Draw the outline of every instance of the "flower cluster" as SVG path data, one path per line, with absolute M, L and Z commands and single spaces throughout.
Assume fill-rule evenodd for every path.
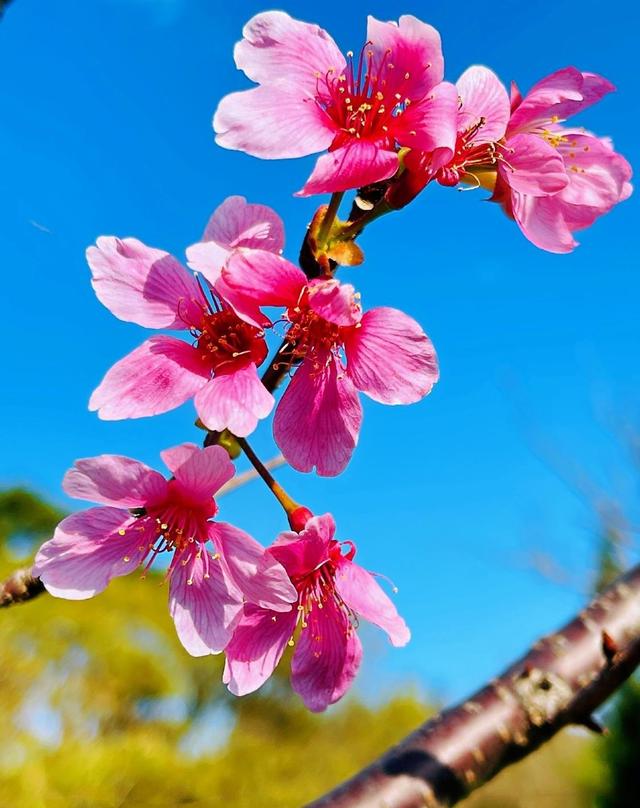
M 110 368 L 90 398 L 89 408 L 108 420 L 155 416 L 193 399 L 200 427 L 206 430 L 205 449 L 188 442 L 160 453 L 170 478 L 129 457 L 106 455 L 77 461 L 63 481 L 68 495 L 100 504 L 65 518 L 37 555 L 34 572 L 53 596 L 88 599 L 103 590 L 112 578 L 147 568 L 164 553 L 170 612 L 182 645 L 195 656 L 225 652 L 224 681 L 236 696 L 256 690 L 269 678 L 288 646 L 295 646 L 291 664 L 292 686 L 311 710 L 322 710 L 342 697 L 355 677 L 362 655 L 357 622 L 364 618 L 384 630 L 395 647 L 408 643 L 409 629 L 373 575 L 354 562 L 355 543 L 338 540 L 332 515 L 315 516 L 297 503 L 276 483 L 245 440 L 273 410 L 273 437 L 287 462 L 296 470 L 334 477 L 346 468 L 357 444 L 363 418 L 359 392 L 382 404 L 415 404 L 430 393 L 440 374 L 434 347 L 420 325 L 403 311 L 383 306 L 364 311 L 356 288 L 335 276 L 339 264 L 357 264 L 364 258 L 353 240 L 378 216 L 403 208 L 429 185 L 485 187 L 531 242 L 551 252 L 568 252 L 576 246 L 574 235 L 631 193 L 629 165 L 608 141 L 564 122 L 614 89 L 603 77 L 566 67 L 537 83 L 524 98 L 513 84 L 510 94 L 488 67 L 470 66 L 455 84 L 446 82 L 439 32 L 410 15 L 395 24 L 369 18 L 366 43 L 358 55 L 343 55 L 326 31 L 278 12 L 266 12 L 250 20 L 235 51 L 236 65 L 259 86 L 223 97 L 213 120 L 218 144 L 264 158 L 296 157 L 322 152 L 299 195 L 332 193 L 330 205 L 320 207 L 304 239 L 302 269 L 284 258 L 284 224 L 272 209 L 231 195 L 213 212 L 200 241 L 186 249 L 186 267 L 170 254 L 131 238 L 101 237 L 86 253 L 97 298 L 119 319 L 160 331 Z M 233 476 L 235 451 L 244 451 L 285 511 L 291 528 L 266 548 L 238 527 L 218 520 L 216 497 Z M 336 218 L 344 191 L 360 189 L 351 222 Z M 269 361 L 269 343 L 276 337 L 281 343 Z M 276 404 L 275 388 L 286 379 L 285 388 Z

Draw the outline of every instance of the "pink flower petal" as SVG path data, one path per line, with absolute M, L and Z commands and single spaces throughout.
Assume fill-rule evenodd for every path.
M 316 194 L 330 193 L 358 188 L 393 176 L 398 169 L 398 157 L 395 151 L 391 151 L 369 141 L 353 139 L 349 144 L 319 157 L 312 173 L 302 189 L 295 196 L 308 196 Z
M 284 247 L 284 226 L 282 220 L 275 211 L 266 205 L 249 203 L 241 196 L 230 196 L 214 211 L 209 220 L 202 239 L 205 242 L 213 241 L 230 249 L 241 247 L 265 250 L 279 254 Z
M 320 712 L 340 699 L 351 685 L 359 668 L 362 657 L 362 647 L 355 629 L 348 620 L 344 612 L 338 609 L 333 599 L 328 598 L 322 609 L 313 609 L 306 618 L 307 626 L 301 632 L 292 661 L 292 687 L 300 695 L 308 709 L 314 712 Z
M 187 248 L 186 253 L 188 266 L 193 270 L 201 273 L 210 284 L 215 287 L 221 276 L 222 270 L 228 259 L 231 253 L 230 249 L 220 245 L 214 241 L 196 243 Z
M 404 15 L 399 18 L 399 23 L 379 21 L 372 16 L 368 17 L 367 37 L 369 49 L 373 50 L 377 65 L 385 59 L 393 63 L 394 69 L 385 71 L 385 77 L 390 84 L 389 89 L 394 93 L 401 89 L 404 96 L 414 98 L 423 96 L 444 78 L 444 65 L 440 35 L 436 29 L 411 15 Z M 408 72 L 410 77 L 404 78 Z M 393 82 L 395 75 L 397 79 Z
M 562 202 L 556 197 L 536 197 L 512 193 L 512 208 L 515 219 L 526 238 L 539 248 L 556 253 L 567 253 L 572 251 L 577 245 L 562 214 Z
M 501 153 L 503 158 L 498 164 L 500 174 L 512 189 L 520 193 L 535 196 L 543 196 L 557 193 L 567 185 L 568 179 L 563 160 L 556 149 L 536 134 L 517 134 L 508 138 Z
M 242 600 L 240 592 L 225 576 L 220 564 L 210 559 L 208 577 L 205 577 L 203 558 L 185 558 L 186 565 L 179 558 L 172 570 L 170 580 L 169 611 L 174 621 L 179 640 L 191 656 L 201 656 L 220 653 L 227 645 L 242 614 Z
M 332 356 L 306 357 L 295 373 L 276 410 L 273 426 L 275 440 L 290 465 L 299 471 L 309 472 L 315 467 L 321 476 L 335 476 L 345 468 L 357 443 L 362 417 L 362 410 L 355 387 L 343 370 L 337 359 Z
M 128 238 L 123 240 L 113 237 L 102 237 L 97 240 L 97 246 L 88 247 L 86 254 L 92 274 L 92 285 L 99 300 L 118 318 L 150 328 L 185 329 L 201 325 L 204 301 L 196 281 L 173 256 L 166 252 L 148 247 L 136 239 Z
M 309 155 L 327 148 L 335 135 L 335 126 L 311 97 L 305 97 L 292 86 L 263 86 L 230 94 L 222 98 L 213 119 L 213 126 L 216 133 L 216 143 L 224 148 L 243 151 L 254 156 L 267 159 L 292 158 Z
M 297 20 L 282 11 L 269 11 L 255 15 L 243 28 L 243 40 L 236 45 L 234 55 L 237 67 L 255 82 L 265 84 L 287 84 L 298 90 L 301 96 L 311 96 L 315 94 L 317 81 L 316 74 L 324 75 L 331 70 L 337 73 L 345 69 L 345 59 L 329 34 L 318 26 Z
M 69 496 L 122 508 L 132 508 L 144 506 L 148 501 L 158 501 L 165 496 L 168 484 L 162 475 L 139 461 L 124 456 L 110 455 L 102 455 L 95 457 L 76 460 L 73 468 L 66 472 L 63 482 L 63 488 Z
M 214 542 L 231 579 L 240 590 L 247 601 L 260 607 L 278 612 L 286 612 L 291 610 L 291 604 L 297 601 L 297 593 L 283 566 L 256 541 L 248 534 L 232 525 L 222 522 L 211 524 L 210 537 Z
M 206 382 L 210 374 L 208 368 L 203 368 L 200 355 L 193 347 L 182 341 L 171 337 L 157 336 L 148 340 L 113 366 L 93 393 L 89 403 L 89 410 L 98 411 L 99 418 L 113 420 L 151 416 L 166 412 L 179 406 L 194 395 Z
M 137 531 L 129 531 L 122 537 L 119 532 L 136 522 L 126 510 L 107 507 L 97 507 L 68 516 L 57 527 L 53 538 L 43 544 L 36 556 L 33 574 L 41 578 L 48 592 L 57 597 L 74 600 L 87 599 L 104 590 L 112 578 L 130 573 L 140 564 L 147 551 L 147 544 Z
M 447 82 L 442 82 L 434 87 L 423 100 L 408 107 L 394 122 L 394 135 L 401 145 L 426 152 L 435 152 L 431 159 L 435 167 L 443 165 L 453 157 L 457 136 L 458 94 L 454 85 Z
M 246 437 L 254 431 L 259 420 L 267 417 L 273 408 L 275 401 L 260 380 L 255 364 L 251 363 L 245 367 L 232 373 L 217 376 L 206 384 L 195 396 L 195 406 L 201 420 L 208 429 L 215 431 L 229 430 L 238 437 Z
M 360 322 L 362 315 L 362 309 L 354 288 L 351 284 L 343 284 L 336 279 L 312 281 L 309 287 L 309 306 L 317 314 L 324 319 L 339 326 L 352 326 Z
M 242 696 L 255 691 L 270 677 L 280 660 L 294 631 L 298 617 L 297 608 L 285 614 L 279 614 L 247 604 L 244 608 L 244 614 L 225 652 L 226 658 L 223 681 L 234 695 Z
M 289 306 L 296 305 L 303 290 L 307 284 L 307 278 L 301 270 L 283 257 L 262 250 L 236 251 L 230 258 L 223 272 L 223 280 L 238 300 L 259 306 Z
M 457 92 L 462 102 L 462 106 L 458 120 L 458 130 L 463 131 L 478 123 L 482 118 L 484 122 L 473 141 L 477 142 L 491 142 L 500 140 L 504 135 L 510 116 L 510 101 L 506 89 L 494 72 L 483 66 L 473 65 L 462 74 L 456 83 Z
M 363 317 L 359 328 L 353 329 L 345 338 L 345 349 L 347 360 L 347 372 L 356 387 L 378 402 L 389 404 L 406 404 L 418 401 L 429 393 L 439 376 L 437 358 L 432 344 L 417 322 L 399 310 L 382 307 L 367 311 Z
M 325 515 L 311 518 L 302 532 L 296 533 L 288 530 L 281 533 L 267 551 L 275 557 L 285 568 L 290 578 L 294 579 L 302 577 L 326 562 L 329 558 L 330 543 L 335 534 L 335 523 L 330 513 Z
M 218 445 L 201 448 L 191 443 L 185 443 L 170 449 L 164 450 L 161 454 L 162 459 L 180 484 L 183 490 L 197 500 L 209 500 L 228 481 L 234 476 L 235 470 L 228 453 L 224 448 Z
M 335 577 L 336 588 L 340 596 L 349 607 L 360 617 L 378 626 L 387 633 L 392 644 L 397 647 L 405 646 L 410 639 L 410 632 L 393 603 L 378 584 L 373 575 L 355 563 L 345 558 L 338 566 Z

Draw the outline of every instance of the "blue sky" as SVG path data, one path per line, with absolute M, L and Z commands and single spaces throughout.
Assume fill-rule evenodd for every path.
M 318 511 L 333 510 L 343 538 L 357 541 L 362 563 L 389 576 L 399 588 L 398 604 L 413 629 L 413 643 L 397 652 L 372 633 L 363 686 L 379 690 L 409 681 L 449 698 L 459 697 L 495 673 L 541 633 L 551 630 L 577 608 L 592 561 L 594 523 L 588 511 L 550 466 L 576 464 L 622 501 L 631 501 L 638 488 L 607 422 L 618 416 L 636 422 L 640 400 L 637 233 L 638 197 L 633 197 L 581 236 L 582 245 L 570 257 L 546 254 L 531 246 L 481 191 L 463 193 L 435 187 L 400 214 L 378 222 L 361 239 L 368 261 L 343 275 L 361 289 L 365 306 L 395 305 L 421 321 L 438 348 L 443 377 L 432 395 L 418 405 L 396 409 L 367 402 L 360 447 L 346 473 L 330 481 L 282 470 L 278 476 L 295 497 Z M 3 266 L 4 336 L 0 406 L 1 484 L 26 483 L 69 508 L 59 482 L 75 458 L 106 452 L 130 454 L 156 465 L 160 448 L 198 438 L 191 405 L 156 419 L 104 424 L 86 410 L 89 394 L 109 366 L 145 338 L 143 329 L 116 320 L 93 298 L 83 250 L 101 234 L 131 235 L 181 256 L 186 246 L 197 240 L 211 210 L 231 193 L 275 207 L 287 223 L 287 256 L 294 260 L 304 229 L 320 199 L 302 200 L 292 197 L 310 171 L 313 159 L 263 162 L 216 147 L 209 120 L 222 94 L 249 86 L 233 65 L 232 48 L 246 19 L 269 4 L 238 1 L 228 4 L 191 0 L 103 0 L 85 4 L 14 0 L 0 25 L 0 155 L 0 243 Z M 637 5 L 623 2 L 605 16 L 600 2 L 529 4 L 428 3 L 355 0 L 339 15 L 332 4 L 287 2 L 287 12 L 327 27 L 344 49 L 361 47 L 368 12 L 386 20 L 410 12 L 435 25 L 443 36 L 447 78 L 454 80 L 471 63 L 487 63 L 507 82 L 515 78 L 524 90 L 548 72 L 568 64 L 605 74 L 619 89 L 578 121 L 598 133 L 611 135 L 632 164 L 637 164 Z M 268 543 L 284 525 L 277 506 L 256 482 L 222 501 L 222 515 Z M 559 586 L 532 572 L 526 557 L 535 551 L 549 553 L 568 569 L 578 586 Z M 275 453 L 268 425 L 253 440 L 265 458 Z M 554 461 L 539 458 L 542 445 Z

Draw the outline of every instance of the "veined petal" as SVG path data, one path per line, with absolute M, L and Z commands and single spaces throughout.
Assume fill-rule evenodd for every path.
M 131 508 L 140 507 L 151 501 L 159 501 L 167 492 L 167 482 L 161 474 L 139 461 L 123 456 L 105 454 L 95 457 L 76 460 L 73 468 L 67 471 L 63 480 L 63 489 L 70 496 L 121 508 Z
M 169 610 L 181 643 L 192 657 L 219 653 L 225 649 L 242 614 L 242 598 L 240 592 L 226 577 L 220 564 L 210 559 L 206 573 L 204 558 L 193 557 L 177 560 L 172 569 L 170 580 Z
M 386 632 L 392 644 L 397 647 L 405 646 L 410 638 L 410 632 L 395 606 L 371 574 L 357 564 L 345 558 L 337 567 L 335 578 L 336 588 L 340 596 L 349 607 L 359 616 L 378 626 Z
M 526 238 L 539 248 L 555 253 L 567 253 L 572 251 L 577 245 L 563 215 L 561 202 L 557 196 L 547 197 L 536 197 L 512 193 L 512 210 L 515 219 Z
M 180 484 L 183 490 L 191 495 L 195 499 L 208 500 L 227 482 L 234 476 L 235 469 L 227 451 L 222 447 L 218 445 L 209 446 L 202 448 L 192 443 L 185 443 L 161 452 L 162 459 Z
M 187 265 L 196 272 L 200 272 L 203 276 L 211 285 L 215 287 L 221 276 L 222 270 L 228 259 L 232 250 L 213 241 L 204 241 L 193 244 L 186 249 Z
M 454 155 L 457 135 L 458 95 L 454 84 L 442 82 L 433 88 L 425 98 L 407 108 L 395 121 L 393 126 L 394 134 L 401 145 L 426 152 L 442 151 L 435 161 L 441 166 Z
M 187 329 L 201 324 L 204 304 L 203 296 L 193 276 L 169 253 L 147 246 L 133 238 L 121 239 L 103 236 L 97 240 L 97 245 L 87 248 L 86 256 L 92 275 L 92 285 L 99 300 L 118 318 L 150 328 Z
M 420 98 L 442 80 L 444 73 L 444 63 L 440 35 L 436 29 L 411 15 L 402 15 L 397 23 L 380 21 L 372 16 L 368 17 L 367 35 L 368 47 L 374 52 L 376 65 L 381 64 L 385 58 L 393 63 L 394 69 L 385 71 L 385 77 L 389 83 L 389 90 L 394 93 L 401 89 L 403 95 L 412 98 Z
M 301 293 L 307 284 L 307 278 L 301 270 L 283 257 L 263 250 L 235 251 L 223 272 L 222 278 L 233 294 L 243 301 L 261 306 L 291 306 L 297 303 Z
M 406 404 L 418 401 L 429 393 L 439 376 L 437 359 L 432 343 L 417 322 L 402 312 L 393 308 L 381 307 L 367 311 L 364 315 L 359 328 L 353 329 L 345 336 L 345 351 L 347 359 L 347 373 L 357 388 L 379 402 L 389 404 Z
M 298 617 L 297 608 L 283 614 L 245 604 L 244 613 L 225 652 L 226 660 L 223 681 L 234 695 L 242 696 L 255 691 L 271 676 L 281 658 L 294 631 Z
M 305 97 L 291 87 L 269 86 L 260 86 L 255 88 L 230 94 L 222 98 L 214 116 L 213 125 L 216 135 L 216 143 L 224 148 L 243 151 L 248 154 L 265 159 L 291 158 L 304 156 L 327 149 L 335 135 L 335 126 L 312 97 Z
M 130 573 L 140 564 L 147 552 L 147 544 L 136 530 L 127 530 L 125 536 L 120 533 L 136 521 L 125 509 L 106 507 L 97 507 L 68 516 L 57 527 L 53 538 L 42 545 L 36 556 L 32 574 L 41 578 L 48 592 L 57 597 L 74 600 L 87 599 L 104 590 L 112 578 Z
M 243 40 L 235 45 L 234 56 L 237 67 L 256 83 L 287 85 L 302 95 L 314 95 L 316 87 L 318 73 L 323 76 L 330 71 L 341 72 L 347 63 L 331 36 L 319 26 L 300 21 L 281 11 L 269 11 L 255 15 L 243 28 Z
M 297 593 L 284 567 L 255 540 L 250 535 L 228 523 L 217 522 L 210 525 L 210 537 L 214 542 L 220 554 L 229 576 L 242 593 L 246 601 L 260 607 L 278 612 L 289 612 L 297 598 Z
M 568 183 L 567 173 L 562 158 L 556 149 L 537 135 L 527 134 L 517 134 L 508 138 L 502 152 L 503 159 L 498 161 L 499 173 L 514 191 L 533 196 L 544 196 L 554 194 L 563 189 Z
M 309 306 L 317 314 L 327 321 L 340 326 L 352 326 L 360 322 L 362 315 L 362 309 L 354 288 L 351 284 L 344 284 L 336 279 L 312 281 L 309 286 Z
M 304 530 L 300 533 L 285 531 L 281 533 L 267 551 L 273 555 L 285 568 L 290 578 L 294 578 L 306 575 L 311 570 L 316 569 L 329 559 L 330 542 L 334 539 L 336 527 L 332 515 L 328 513 L 321 516 L 312 517 L 308 522 Z
M 329 598 L 323 605 L 323 609 L 312 609 L 306 618 L 307 626 L 301 631 L 293 657 L 291 681 L 293 689 L 300 695 L 308 709 L 314 712 L 320 712 L 340 699 L 351 685 L 359 668 L 362 657 L 362 647 L 356 631 L 343 611 L 338 609 L 333 599 Z
M 295 194 L 303 197 L 317 194 L 330 193 L 349 190 L 389 178 L 396 172 L 399 164 L 397 153 L 370 141 L 353 138 L 348 144 L 319 157 L 312 173 L 303 188 Z
M 89 410 L 98 411 L 99 418 L 113 420 L 151 416 L 166 412 L 179 406 L 194 395 L 206 382 L 209 377 L 209 370 L 202 367 L 202 361 L 197 351 L 185 342 L 171 337 L 157 336 L 148 340 L 113 366 L 93 393 L 89 403 Z
M 261 249 L 280 254 L 284 246 L 284 226 L 282 220 L 274 210 L 266 205 L 249 203 L 241 196 L 229 196 L 215 209 L 208 222 L 202 240 L 206 242 L 213 241 L 230 249 L 238 247 Z
M 253 432 L 259 420 L 267 417 L 273 408 L 275 401 L 272 394 L 263 386 L 254 363 L 250 363 L 245 367 L 230 373 L 217 376 L 198 391 L 195 397 L 195 406 L 201 420 L 209 430 L 218 431 L 229 429 L 234 435 L 245 437 Z
M 309 472 L 315 467 L 321 476 L 335 476 L 345 468 L 357 443 L 362 417 L 362 409 L 355 387 L 336 358 L 330 355 L 307 356 L 295 373 L 276 409 L 273 426 L 275 440 L 290 465 L 299 471 Z
M 463 131 L 477 124 L 481 120 L 485 120 L 473 141 L 480 142 L 492 142 L 500 140 L 504 135 L 510 116 L 510 101 L 505 87 L 493 71 L 481 65 L 473 65 L 462 74 L 456 83 L 456 89 L 462 104 L 458 119 L 458 130 Z

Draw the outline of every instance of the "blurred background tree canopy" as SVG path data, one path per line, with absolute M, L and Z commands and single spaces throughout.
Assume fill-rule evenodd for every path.
M 410 730 L 436 708 L 412 693 L 402 692 L 373 706 L 352 696 L 323 716 L 309 714 L 288 687 L 285 664 L 267 689 L 241 700 L 229 697 L 221 683 L 221 657 L 190 658 L 179 645 L 167 612 L 162 573 L 150 573 L 142 584 L 136 575 L 117 579 L 98 598 L 78 604 L 45 596 L 0 615 L 0 701 L 4 730 L 0 753 L 0 805 L 18 804 L 25 808 L 109 808 L 117 806 L 224 805 L 233 808 L 295 808 L 348 776 Z M 594 740 L 582 732 L 570 731 L 475 794 L 465 804 L 472 808 L 625 808 L 637 805 L 640 732 L 640 687 L 634 682 L 624 690 L 608 719 L 614 729 L 610 740 Z M 0 575 L 31 557 L 37 543 L 49 535 L 62 513 L 26 489 L 11 489 L 0 493 Z M 615 548 L 609 546 L 603 556 L 610 568 Z M 602 545 L 612 540 L 607 532 Z

